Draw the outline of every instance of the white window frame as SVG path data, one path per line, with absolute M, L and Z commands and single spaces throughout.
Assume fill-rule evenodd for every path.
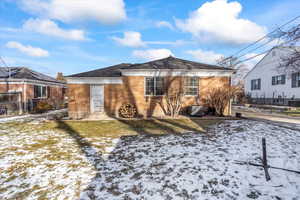
M 156 93 L 156 78 L 162 78 L 164 82 L 164 78 L 162 77 L 156 76 L 152 77 L 154 76 L 147 76 L 145 77 L 144 78 L 144 96 L 149 96 L 147 97 L 154 96 L 159 96 L 157 97 L 162 96 L 163 96 L 166 94 L 158 95 Z M 154 93 L 153 95 L 149 94 L 146 94 L 147 90 L 146 87 L 147 89 L 147 83 L 146 79 L 148 78 L 153 78 L 154 80 Z M 163 90 L 165 89 L 164 87 Z M 163 92 L 165 93 L 165 91 Z
M 193 96 L 198 96 L 199 94 L 199 78 L 197 77 L 185 77 L 184 80 L 184 96 L 191 96 L 195 97 Z M 186 85 L 187 79 L 191 79 L 189 78 L 196 78 L 197 80 L 197 85 L 195 86 L 196 85 L 190 86 L 192 85 L 188 86 Z M 197 94 L 193 95 L 189 94 L 186 94 L 187 91 L 185 90 L 188 88 L 196 88 L 197 90 Z
M 46 91 L 45 96 L 37 97 L 35 97 L 35 91 L 33 91 L 34 93 L 34 99 L 47 99 L 48 97 L 48 86 L 42 85 L 36 85 L 32 86 L 35 88 L 36 86 L 41 88 L 40 89 L 41 94 L 43 94 L 42 89 L 44 86 L 46 89 Z

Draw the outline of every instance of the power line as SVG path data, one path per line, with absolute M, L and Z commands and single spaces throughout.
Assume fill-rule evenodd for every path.
M 255 58 L 259 56 L 267 53 L 271 51 L 273 48 L 270 49 L 256 55 L 250 57 L 241 61 L 240 61 L 235 64 L 237 65 L 244 62 L 248 61 Z M 282 46 L 282 45 L 290 43 L 296 40 L 298 40 L 298 38 L 288 41 L 284 42 L 277 46 L 278 47 Z
M 266 38 L 270 35 L 274 33 L 282 28 L 287 25 L 291 23 L 299 18 L 300 18 L 300 14 L 299 16 L 297 16 L 294 18 L 290 20 L 284 24 L 275 29 L 267 34 L 256 41 L 248 45 L 235 53 L 231 56 L 229 57 L 232 57 L 237 54 L 238 54 L 248 48 L 256 44 Z
M 235 59 L 238 59 L 245 56 L 250 53 L 252 52 L 250 51 L 254 51 L 258 49 L 259 49 L 264 46 L 277 39 L 279 38 L 274 38 L 274 39 L 267 41 L 269 42 L 264 43 L 261 45 L 252 50 L 248 51 L 242 55 L 238 57 L 235 57 Z
M 2 57 L 0 55 L 0 60 L 4 66 L 8 68 L 8 66 Z

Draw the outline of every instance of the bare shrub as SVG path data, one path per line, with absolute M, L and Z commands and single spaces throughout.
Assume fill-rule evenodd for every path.
M 165 102 L 164 106 L 166 114 L 172 117 L 174 117 L 178 116 L 180 111 L 182 107 L 183 101 L 183 96 L 184 96 L 182 91 L 170 91 L 168 92 L 167 92 L 163 99 Z
M 43 113 L 53 109 L 53 107 L 49 102 L 45 101 L 39 101 L 37 104 L 36 109 L 35 107 L 35 112 L 38 113 Z
M 239 89 L 237 87 L 231 86 L 226 86 L 222 87 L 219 87 L 211 88 L 208 92 L 205 99 L 204 99 L 206 106 L 211 108 L 215 109 L 217 115 L 220 116 L 224 116 L 224 113 L 226 108 L 229 104 L 231 99 L 235 96 Z

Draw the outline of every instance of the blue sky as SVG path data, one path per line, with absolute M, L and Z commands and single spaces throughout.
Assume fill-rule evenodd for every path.
M 207 63 L 214 63 L 220 56 L 228 56 L 299 14 L 300 6 L 300 0 L 266 0 L 262 1 L 244 0 L 239 1 L 221 0 L 150 0 L 21 0 L 0 0 L 0 55 L 11 66 L 27 66 L 33 69 L 53 76 L 58 72 L 62 72 L 66 75 L 121 63 L 132 63 L 143 62 L 171 55 L 182 58 Z M 262 50 L 255 52 L 249 52 L 245 57 L 261 52 Z M 254 60 L 248 65 L 252 65 L 258 60 Z

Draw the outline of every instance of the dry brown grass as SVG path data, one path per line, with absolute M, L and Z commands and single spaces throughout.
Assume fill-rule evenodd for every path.
M 95 137 L 99 136 L 104 137 L 118 137 L 123 135 L 152 134 L 179 134 L 190 131 L 197 132 L 205 132 L 208 127 L 222 121 L 218 119 L 217 120 L 181 119 L 152 119 L 150 120 L 113 120 L 91 121 L 65 121 L 61 123 L 57 121 L 45 123 L 38 129 L 46 130 L 71 131 L 75 131 L 83 137 Z

